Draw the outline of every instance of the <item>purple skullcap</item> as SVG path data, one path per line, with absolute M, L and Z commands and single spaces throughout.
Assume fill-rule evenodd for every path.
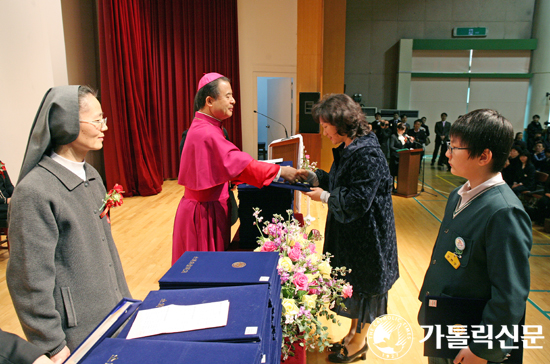
M 218 73 L 213 72 L 211 73 L 204 74 L 204 75 L 200 80 L 199 82 L 197 91 L 207 84 L 217 79 L 224 77 L 226 77 Z

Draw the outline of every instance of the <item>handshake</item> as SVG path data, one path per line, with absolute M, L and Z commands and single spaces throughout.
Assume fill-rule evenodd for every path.
M 309 180 L 308 179 L 312 178 L 309 171 L 302 169 L 298 170 L 292 167 L 286 166 L 281 166 L 281 172 L 280 176 L 287 181 L 291 183 L 302 182 L 306 182 Z M 314 174 L 313 172 L 310 173 Z

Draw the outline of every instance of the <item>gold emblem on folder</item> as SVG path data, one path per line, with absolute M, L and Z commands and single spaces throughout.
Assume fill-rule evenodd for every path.
M 235 268 L 242 268 L 246 266 L 246 263 L 244 262 L 236 262 L 232 264 L 232 267 Z

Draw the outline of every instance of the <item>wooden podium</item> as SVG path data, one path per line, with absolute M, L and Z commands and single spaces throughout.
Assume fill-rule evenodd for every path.
M 413 197 L 418 195 L 418 182 L 420 167 L 420 163 L 423 149 L 413 149 L 407 150 L 399 151 L 399 164 L 397 180 L 397 190 L 395 195 L 406 197 Z
M 301 134 L 297 134 L 287 138 L 275 140 L 268 145 L 268 158 L 271 159 L 283 158 L 284 161 L 292 161 L 292 167 L 299 169 L 301 168 L 303 153 L 303 138 Z M 295 213 L 301 213 L 301 200 L 299 191 L 294 191 L 294 204 L 293 209 Z

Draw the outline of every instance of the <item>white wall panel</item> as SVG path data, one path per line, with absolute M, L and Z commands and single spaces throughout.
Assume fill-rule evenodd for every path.
M 466 114 L 466 102 L 468 87 L 468 80 L 461 78 L 413 78 L 411 82 L 411 88 L 410 109 L 419 110 L 420 116 L 426 116 L 428 125 L 432 131 L 437 121 L 441 120 L 440 116 L 442 112 L 448 113 L 448 120 L 454 121 L 460 115 Z
M 531 50 L 500 50 L 496 51 L 484 50 L 474 50 L 473 52 L 471 73 L 529 73 Z
M 511 122 L 516 132 L 523 130 L 523 127 L 529 82 L 529 79 L 472 79 L 470 85 L 470 96 L 469 111 L 477 109 L 486 108 L 495 109 Z
M 455 72 L 468 72 L 470 51 L 468 50 L 413 50 L 412 67 L 412 72 L 436 72 L 440 73 Z

